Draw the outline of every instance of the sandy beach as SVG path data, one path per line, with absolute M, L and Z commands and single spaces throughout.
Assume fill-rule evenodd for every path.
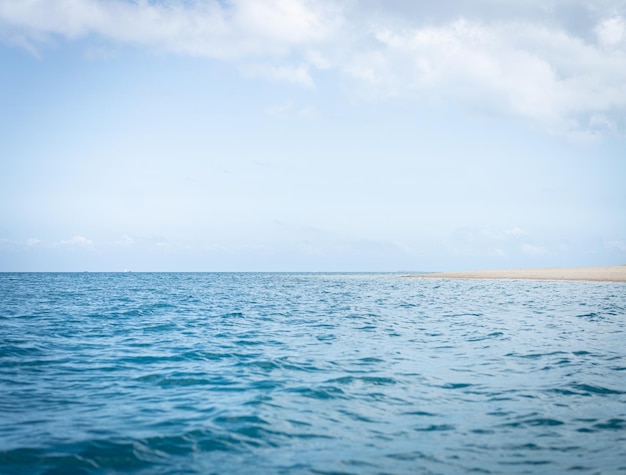
M 620 265 L 618 266 L 571 267 L 567 268 L 546 268 L 524 269 L 498 270 L 465 271 L 461 272 L 447 272 L 415 275 L 410 277 L 429 278 L 449 278 L 472 279 L 519 279 L 542 280 L 563 280 L 586 281 L 626 282 L 626 265 Z

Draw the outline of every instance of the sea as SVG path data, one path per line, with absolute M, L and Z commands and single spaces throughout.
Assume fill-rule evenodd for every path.
M 626 284 L 555 281 L 411 279 L 399 274 L 339 273 L 1 273 L 0 278 L 0 474 L 626 474 Z

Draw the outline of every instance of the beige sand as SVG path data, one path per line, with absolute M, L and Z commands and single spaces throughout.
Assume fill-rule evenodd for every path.
M 451 278 L 474 279 L 520 279 L 543 280 L 564 280 L 587 281 L 603 281 L 626 282 L 626 265 L 619 266 L 575 267 L 569 268 L 548 268 L 526 269 L 473 271 L 463 272 L 451 272 L 424 274 L 412 276 L 410 277 L 433 278 Z

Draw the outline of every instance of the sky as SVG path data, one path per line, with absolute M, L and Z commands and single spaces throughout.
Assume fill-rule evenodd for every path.
M 626 0 L 453 0 L 442 2 L 379 0 L 0 0 L 0 271 L 428 271 L 626 264 Z

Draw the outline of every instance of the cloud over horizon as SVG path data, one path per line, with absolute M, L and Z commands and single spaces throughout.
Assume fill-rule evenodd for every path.
M 111 48 L 130 47 L 147 48 L 152 52 L 192 56 L 233 63 L 246 74 L 270 80 L 293 82 L 313 89 L 320 70 L 336 71 L 357 95 L 368 100 L 409 99 L 417 103 L 452 103 L 468 109 L 520 118 L 551 133 L 591 137 L 624 132 L 626 109 L 626 6 L 622 1 L 607 0 L 588 5 L 580 1 L 508 2 L 506 6 L 490 0 L 471 2 L 450 2 L 447 6 L 409 5 L 405 2 L 355 1 L 341 3 L 319 0 L 154 1 L 94 0 L 0 0 L 0 39 L 6 43 L 22 46 L 43 56 L 52 42 L 97 39 L 109 41 Z

